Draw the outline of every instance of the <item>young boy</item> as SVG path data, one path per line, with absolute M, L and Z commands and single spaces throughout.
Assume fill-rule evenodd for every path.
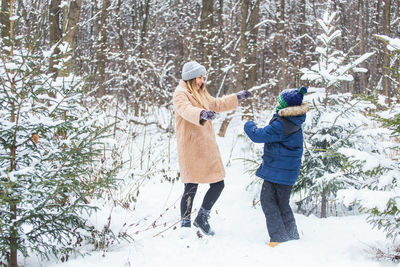
M 260 199 L 261 205 L 266 218 L 267 227 L 270 238 L 269 246 L 274 247 L 280 243 L 292 240 L 299 239 L 299 236 L 294 216 L 289 203 L 291 191 L 299 175 L 303 150 L 303 134 L 301 126 L 305 119 L 309 107 L 307 103 L 302 103 L 303 97 L 307 91 L 306 86 L 299 89 L 292 89 L 284 90 L 278 97 L 278 103 L 275 113 L 267 126 L 259 129 L 253 121 L 249 121 L 244 125 L 244 129 L 249 138 L 256 143 L 264 143 L 264 153 L 262 157 L 262 162 L 255 175 L 265 180 L 264 181 L 262 187 Z

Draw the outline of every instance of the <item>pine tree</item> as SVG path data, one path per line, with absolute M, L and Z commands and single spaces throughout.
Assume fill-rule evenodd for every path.
M 374 226 L 384 230 L 386 233 L 387 238 L 397 241 L 400 234 L 400 197 L 399 193 L 400 187 L 400 181 L 398 177 L 398 173 L 395 174 L 385 188 L 371 187 L 369 189 L 375 192 L 380 192 L 384 191 L 388 193 L 387 202 L 384 209 L 381 209 L 377 207 L 365 207 L 366 210 L 370 215 L 367 220 Z M 400 114 L 398 112 L 391 117 L 387 118 L 380 118 L 380 121 L 383 122 L 383 126 L 389 128 L 392 132 L 392 136 L 398 138 L 400 134 Z M 378 38 L 387 44 L 388 50 L 392 52 L 392 62 L 395 62 L 400 54 L 400 38 L 391 38 L 387 36 L 379 35 Z M 393 78 L 398 77 L 400 70 L 393 67 L 394 63 L 390 66 L 385 66 L 392 71 Z M 397 156 L 393 159 L 397 161 L 397 170 L 399 170 L 399 163 L 400 157 Z M 398 245 L 396 253 L 397 257 L 400 258 L 399 247 Z M 398 152 L 400 147 L 398 145 L 392 148 Z
M 113 174 L 115 170 L 111 168 L 104 168 L 98 173 L 102 151 L 101 141 L 107 128 L 99 124 L 93 109 L 86 108 L 82 105 L 84 84 L 82 78 L 72 75 L 54 79 L 53 75 L 47 73 L 51 51 L 41 51 L 31 44 L 28 49 L 20 48 L 8 54 L 1 53 L 0 76 L 0 213 L 0 265 L 18 266 L 17 257 L 18 252 L 25 256 L 32 252 L 40 255 L 45 258 L 55 255 L 65 259 L 90 233 L 92 227 L 82 218 L 82 214 L 89 212 L 95 208 L 90 205 L 91 198 L 95 197 L 114 184 Z M 63 66 L 62 60 L 65 56 L 61 54 L 59 67 Z M 63 45 L 59 44 L 62 51 Z
M 366 72 L 366 68 L 358 68 L 356 67 L 375 53 L 366 53 L 355 60 L 350 58 L 350 55 L 336 48 L 336 39 L 341 36 L 341 31 L 336 28 L 336 17 L 337 13 L 330 14 L 326 12 L 321 19 L 316 20 L 322 30 L 322 34 L 318 35 L 317 38 L 321 46 L 317 46 L 315 51 L 318 57 L 317 62 L 310 69 L 306 68 L 299 69 L 302 74 L 301 79 L 303 80 L 307 80 L 323 87 L 326 89 L 326 97 L 328 97 L 329 89 L 332 87 L 339 86 L 341 82 L 347 81 L 353 81 L 353 76 L 350 72 Z
M 355 98 L 352 101 L 350 93 L 338 96 L 329 96 L 331 103 L 327 104 L 314 100 L 312 109 L 307 113 L 308 121 L 304 126 L 305 142 L 303 161 L 299 178 L 293 189 L 294 192 L 301 193 L 301 198 L 297 203 L 299 207 L 299 211 L 307 214 L 314 213 L 324 217 L 335 214 L 336 208 L 329 209 L 329 202 L 334 206 L 345 207 L 337 199 L 337 192 L 342 189 L 360 189 L 370 182 L 371 176 L 381 174 L 388 170 L 379 164 L 371 170 L 366 167 L 367 163 L 364 159 L 354 156 L 366 153 L 372 157 L 379 152 L 378 145 L 374 140 L 375 136 L 365 135 L 361 129 L 364 127 L 361 113 L 362 109 Z

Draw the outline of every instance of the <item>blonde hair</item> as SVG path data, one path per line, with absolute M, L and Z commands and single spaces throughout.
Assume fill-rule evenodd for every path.
M 203 97 L 205 97 L 209 103 L 211 101 L 211 97 L 206 88 L 204 82 L 199 89 L 197 87 L 196 78 L 186 81 L 185 81 L 185 82 L 190 93 L 194 96 L 195 100 L 199 103 L 202 108 L 207 109 L 204 104 Z

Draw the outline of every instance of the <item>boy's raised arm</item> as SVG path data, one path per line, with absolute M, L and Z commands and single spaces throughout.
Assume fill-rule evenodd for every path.
M 283 127 L 279 121 L 276 121 L 269 125 L 263 128 L 258 128 L 256 124 L 252 121 L 248 121 L 244 126 L 244 130 L 245 132 L 252 141 L 256 143 L 267 143 L 276 142 L 281 140 L 283 136 Z

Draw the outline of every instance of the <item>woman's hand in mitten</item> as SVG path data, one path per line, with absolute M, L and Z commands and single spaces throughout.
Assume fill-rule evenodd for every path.
M 237 97 L 239 101 L 247 98 L 251 96 L 252 94 L 251 92 L 247 90 L 242 90 L 244 91 L 241 91 L 237 93 Z
M 200 114 L 200 118 L 206 120 L 214 120 L 216 117 L 216 112 L 212 111 L 204 110 L 202 110 Z

